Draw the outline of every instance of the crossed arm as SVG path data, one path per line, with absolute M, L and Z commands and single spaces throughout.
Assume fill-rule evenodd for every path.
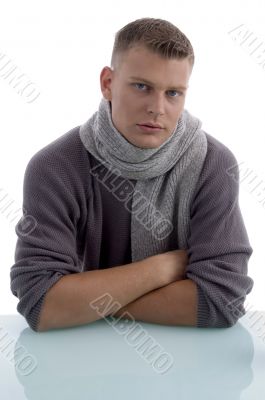
M 120 316 L 125 310 L 131 314 L 134 319 L 161 324 L 180 325 L 196 325 L 197 306 L 196 301 L 196 285 L 189 279 L 185 279 L 186 261 L 185 251 L 174 251 L 158 255 L 152 256 L 132 264 L 105 269 L 85 272 L 74 274 L 69 274 L 63 277 L 47 292 L 41 312 L 39 324 L 37 329 L 41 331 L 56 328 L 73 326 L 91 322 L 108 315 L 108 311 L 98 312 L 98 305 L 101 309 L 101 301 L 102 295 L 107 294 L 113 298 L 120 308 L 113 316 Z
M 168 325 L 181 325 L 196 326 L 197 322 L 197 286 L 195 282 L 190 279 L 184 279 L 172 283 L 168 285 L 150 292 L 121 308 L 111 316 L 116 317 L 121 317 L 123 313 L 125 317 L 130 319 L 130 314 L 136 320 L 146 322 Z

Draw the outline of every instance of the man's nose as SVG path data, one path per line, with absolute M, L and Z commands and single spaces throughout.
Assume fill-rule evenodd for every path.
M 153 113 L 159 115 L 163 115 L 165 112 L 165 103 L 164 105 L 165 99 L 163 98 L 163 94 L 153 94 L 149 102 L 148 109 L 148 113 Z

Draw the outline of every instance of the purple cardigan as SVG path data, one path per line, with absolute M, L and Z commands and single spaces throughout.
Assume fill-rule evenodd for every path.
M 78 126 L 69 131 L 38 151 L 29 161 L 24 174 L 23 197 L 23 216 L 16 226 L 17 241 L 15 252 L 15 262 L 10 272 L 12 293 L 19 298 L 17 309 L 25 318 L 32 329 L 37 330 L 38 321 L 45 294 L 62 276 L 87 270 L 108 268 L 131 263 L 130 230 L 130 212 L 88 171 L 98 161 L 87 151 L 80 139 Z M 239 188 L 239 171 L 237 165 L 234 169 L 233 177 L 225 171 L 237 163 L 235 156 L 226 146 L 210 135 L 206 133 L 208 144 L 207 155 L 192 199 L 190 211 L 190 232 L 188 249 L 189 263 L 186 270 L 186 276 L 197 284 L 198 294 L 197 327 L 228 327 L 234 325 L 245 312 L 244 303 L 246 296 L 252 289 L 254 282 L 248 275 L 247 264 L 253 250 L 250 244 L 238 202 Z M 167 251 L 177 249 L 172 238 L 172 246 Z M 136 180 L 130 179 L 131 184 L 135 184 Z M 236 308 L 231 307 L 231 303 L 236 303 Z

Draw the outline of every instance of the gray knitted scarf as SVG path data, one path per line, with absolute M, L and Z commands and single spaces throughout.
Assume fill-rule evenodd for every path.
M 207 151 L 207 141 L 205 133 L 201 128 L 202 122 L 184 109 L 171 136 L 158 148 L 140 148 L 130 143 L 115 127 L 112 120 L 111 103 L 103 97 L 96 112 L 80 128 L 80 137 L 88 152 L 117 175 L 125 179 L 127 184 L 132 186 L 130 197 L 132 197 L 131 214 L 131 240 L 132 262 L 138 261 L 153 255 L 176 249 L 186 249 L 189 232 L 190 208 L 193 193 L 203 165 Z M 130 179 L 136 179 L 135 188 L 130 181 Z

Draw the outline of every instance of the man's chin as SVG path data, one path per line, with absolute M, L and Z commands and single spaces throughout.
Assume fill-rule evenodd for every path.
M 129 143 L 133 145 L 138 148 L 145 149 L 152 149 L 160 147 L 167 139 L 160 141 L 162 140 L 158 140 L 158 137 L 150 137 L 152 136 L 146 137 L 136 137 L 136 136 L 131 138 L 128 136 L 130 135 L 126 136 L 123 134 L 122 133 L 123 138 Z
M 130 143 L 139 148 L 144 149 L 154 149 L 160 147 L 162 143 L 155 143 L 155 142 L 150 140 L 149 142 L 147 141 L 136 141 L 130 142 Z

